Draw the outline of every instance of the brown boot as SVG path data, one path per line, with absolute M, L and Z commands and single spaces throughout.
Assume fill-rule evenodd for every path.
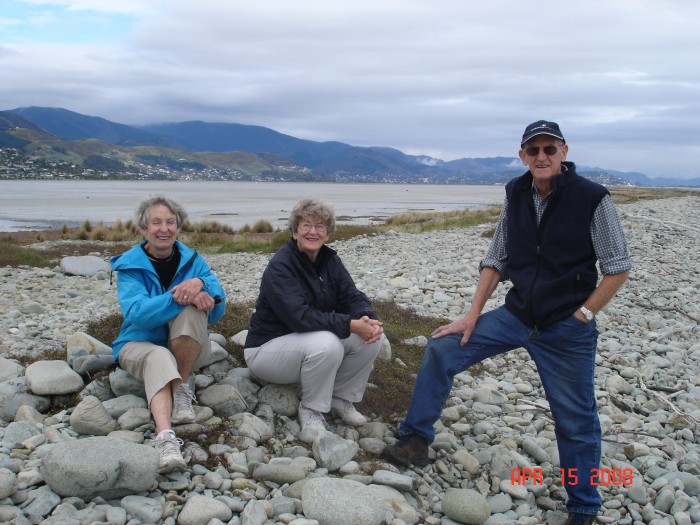
M 421 437 L 417 435 L 410 435 L 401 438 L 395 446 L 386 445 L 380 454 L 380 458 L 399 466 L 407 467 L 412 464 L 418 467 L 425 467 L 429 462 L 429 447 L 427 442 Z
M 595 522 L 596 515 L 589 515 L 577 513 L 569 513 L 567 520 L 565 525 L 593 525 Z

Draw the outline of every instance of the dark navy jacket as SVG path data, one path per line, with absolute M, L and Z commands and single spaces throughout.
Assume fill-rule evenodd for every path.
M 298 249 L 295 241 L 292 239 L 272 257 L 262 277 L 260 290 L 244 347 L 258 347 L 274 338 L 295 332 L 330 331 L 342 339 L 350 336 L 350 319 L 358 319 L 365 315 L 373 319 L 377 318 L 366 295 L 358 290 L 349 273 L 335 251 L 323 245 L 314 263 Z
M 576 174 L 575 165 L 565 161 L 566 170 L 553 178 L 553 184 L 549 202 L 538 226 L 532 194 L 532 176 L 530 172 L 510 181 L 506 186 L 507 204 L 507 255 L 506 272 L 513 285 L 506 297 L 505 306 L 529 327 L 544 327 L 572 315 L 589 296 L 597 285 L 596 257 L 590 234 L 591 221 L 597 206 L 608 192 L 606 188 Z

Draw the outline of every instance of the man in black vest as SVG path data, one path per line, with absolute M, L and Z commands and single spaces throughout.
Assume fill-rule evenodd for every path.
M 600 463 L 601 433 L 594 391 L 594 373 L 597 336 L 595 314 L 605 306 L 627 279 L 631 265 L 624 235 L 615 207 L 606 188 L 577 175 L 574 163 L 566 161 L 568 147 L 558 124 L 541 120 L 528 125 L 522 137 L 519 157 L 530 171 L 506 184 L 506 199 L 488 252 L 480 265 L 480 276 L 470 309 L 463 317 L 435 330 L 426 348 L 407 414 L 399 428 L 400 438 L 395 446 L 386 446 L 381 454 L 382 458 L 398 465 L 425 466 L 429 461 L 429 446 L 435 436 L 434 426 L 450 393 L 454 376 L 482 360 L 520 347 L 525 348 L 535 363 L 553 415 L 564 485 L 567 492 L 568 525 L 587 525 L 593 523 L 602 500 L 592 483 Z M 503 279 L 513 282 L 503 306 L 481 315 L 483 306 Z M 598 282 L 597 262 L 603 275 Z

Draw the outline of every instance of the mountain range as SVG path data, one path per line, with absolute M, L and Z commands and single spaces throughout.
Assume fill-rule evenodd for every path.
M 120 124 L 98 117 L 83 115 L 63 108 L 23 107 L 0 112 L 0 147 L 17 149 L 34 162 L 70 167 L 79 175 L 98 172 L 124 178 L 134 177 L 148 178 L 183 175 L 193 177 L 254 180 L 427 183 L 438 184 L 503 184 L 524 170 L 517 157 L 468 158 L 446 161 L 423 155 L 408 155 L 396 149 L 384 147 L 359 147 L 337 141 L 319 142 L 292 137 L 262 126 L 194 121 L 136 126 Z M 652 179 L 641 173 L 627 173 L 606 169 L 577 166 L 580 174 L 607 185 L 700 186 L 700 179 Z

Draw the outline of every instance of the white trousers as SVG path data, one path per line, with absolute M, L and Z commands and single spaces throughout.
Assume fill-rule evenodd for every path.
M 347 338 L 342 340 L 329 331 L 316 331 L 318 332 L 293 333 L 273 339 L 258 348 L 245 348 L 244 357 L 252 375 L 266 382 L 278 384 L 301 383 L 301 402 L 306 407 L 319 412 L 329 412 L 332 396 L 355 403 L 361 401 L 375 360 L 381 348 L 381 340 L 367 345 L 357 334 L 352 334 Z
M 149 407 L 153 396 L 166 385 L 174 380 L 179 382 L 174 386 L 179 386 L 181 379 L 175 358 L 168 348 L 146 341 L 132 341 L 125 344 L 119 352 L 119 365 L 132 376 L 144 382 L 147 400 Z M 197 370 L 207 363 L 211 354 L 211 348 L 208 333 L 208 318 L 206 312 L 198 310 L 191 305 L 184 308 L 180 314 L 169 322 L 169 341 L 184 335 L 191 337 L 200 345 L 200 351 L 191 370 Z

